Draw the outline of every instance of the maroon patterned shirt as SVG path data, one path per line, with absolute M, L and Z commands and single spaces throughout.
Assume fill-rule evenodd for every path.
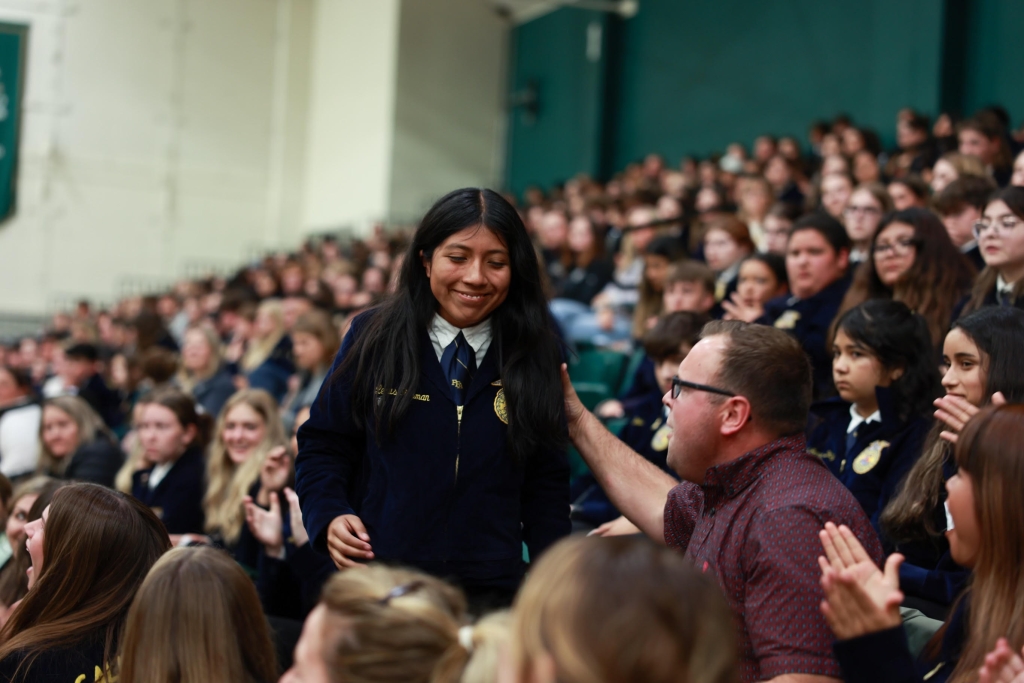
M 848 525 L 879 565 L 884 557 L 875 531 L 857 501 L 817 458 L 807 453 L 803 435 L 776 440 L 733 461 L 708 469 L 703 486 L 683 481 L 669 493 L 665 509 L 665 539 L 668 545 L 685 551 L 700 570 L 714 572 L 739 623 L 739 651 L 741 678 L 744 683 L 772 678 L 789 672 L 840 677 L 840 670 L 831 650 L 834 636 L 821 613 L 820 569 L 816 559 L 823 553 L 818 534 L 827 521 Z

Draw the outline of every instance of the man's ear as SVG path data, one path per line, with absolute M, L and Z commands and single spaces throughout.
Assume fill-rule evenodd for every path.
M 751 420 L 752 414 L 751 406 L 749 401 L 746 397 L 740 396 L 735 396 L 727 399 L 722 406 L 722 421 L 720 427 L 720 431 L 723 436 L 732 436 L 738 432 Z

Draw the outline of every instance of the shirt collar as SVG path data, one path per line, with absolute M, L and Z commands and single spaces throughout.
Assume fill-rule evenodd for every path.
M 960 246 L 961 253 L 966 254 L 968 253 L 977 246 L 977 240 L 971 240 Z
M 1014 283 L 1009 283 L 1005 280 L 1001 274 L 998 274 L 996 284 L 997 292 L 1005 294 L 1012 294 Z
M 458 328 L 447 321 L 436 313 L 430 325 L 430 332 L 440 345 L 442 349 L 447 347 L 457 336 L 461 331 L 479 359 L 481 348 L 489 345 L 492 336 L 491 325 L 489 318 L 473 326 L 465 328 Z
M 734 497 L 756 480 L 762 465 L 776 454 L 802 452 L 806 450 L 806 441 L 803 433 L 791 436 L 782 437 L 749 452 L 732 461 L 712 467 L 707 470 L 702 488 L 706 491 L 710 488 L 720 488 L 728 498 Z
M 882 421 L 880 410 L 877 410 L 867 417 L 863 417 L 857 412 L 855 404 L 850 404 L 850 411 L 851 419 L 847 430 L 847 434 L 851 434 L 862 424 L 877 422 L 881 422 Z

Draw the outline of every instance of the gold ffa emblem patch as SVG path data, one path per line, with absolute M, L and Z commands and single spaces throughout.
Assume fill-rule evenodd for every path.
M 863 450 L 854 458 L 853 465 L 853 469 L 855 473 L 861 475 L 867 473 L 877 465 L 880 460 L 883 450 L 890 445 L 888 441 L 878 440 L 873 442 Z
M 652 438 L 651 447 L 656 451 L 663 451 L 667 448 L 672 432 L 671 428 L 666 425 L 663 425 L 657 430 Z
M 788 330 L 794 329 L 801 316 L 800 312 L 793 310 L 787 310 L 775 321 L 774 326 L 779 329 Z
M 495 397 L 494 404 L 494 410 L 496 415 L 504 424 L 508 424 L 507 406 L 505 396 L 503 389 L 499 389 Z

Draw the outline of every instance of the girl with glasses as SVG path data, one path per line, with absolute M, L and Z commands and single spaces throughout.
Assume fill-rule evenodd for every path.
M 871 257 L 860 266 L 840 308 L 839 316 L 870 299 L 891 299 L 902 302 L 925 319 L 933 343 L 937 348 L 952 319 L 956 307 L 969 290 L 974 274 L 973 267 L 968 260 L 952 243 L 940 219 L 929 210 L 914 208 L 889 214 L 883 218 L 871 243 Z
M 884 215 L 892 210 L 892 202 L 884 186 L 876 182 L 860 185 L 854 190 L 843 212 L 842 219 L 853 246 L 850 256 L 851 263 L 858 264 L 869 259 L 872 240 L 877 231 L 878 225 Z
M 1024 308 L 1024 253 L 1024 187 L 1011 187 L 998 191 L 988 202 L 980 220 L 974 226 L 974 233 L 986 266 L 977 279 L 969 301 L 963 310 L 965 314 L 987 305 L 1000 305 Z

